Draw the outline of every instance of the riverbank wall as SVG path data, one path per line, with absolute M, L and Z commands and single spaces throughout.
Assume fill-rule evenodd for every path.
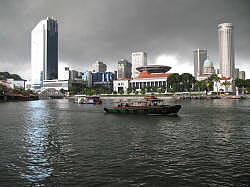
M 4 102 L 17 101 L 30 101 L 36 100 L 40 99 L 36 96 L 29 96 L 13 95 L 1 95 L 0 98 L 0 102 Z

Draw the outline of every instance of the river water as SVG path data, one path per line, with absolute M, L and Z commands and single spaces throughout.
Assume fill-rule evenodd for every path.
M 104 186 L 108 187 L 117 186 L 234 186 L 250 186 L 250 100 L 209 100 L 175 101 L 169 100 L 170 103 L 177 103 L 183 106 L 178 116 L 160 116 L 103 114 L 103 106 L 83 105 L 74 104 L 71 100 L 38 100 L 40 101 L 0 103 L 0 186 Z M 106 100 L 103 105 L 108 105 Z

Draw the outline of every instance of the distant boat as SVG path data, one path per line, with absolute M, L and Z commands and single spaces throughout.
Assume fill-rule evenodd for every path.
M 133 101 L 127 102 L 129 101 L 118 102 L 112 103 L 114 104 L 110 107 L 108 107 L 104 108 L 104 111 L 108 113 L 116 113 L 135 114 L 155 114 L 160 115 L 177 114 L 181 108 L 181 105 L 169 105 L 163 104 L 163 100 L 158 99 L 153 96 L 149 96 L 151 97 L 147 97 L 143 100 Z
M 102 102 L 99 96 L 88 96 L 82 95 L 84 96 L 77 96 L 77 100 L 76 98 L 75 103 L 82 104 L 101 104 Z
M 227 98 L 231 99 L 244 99 L 244 97 L 239 95 L 234 95 Z

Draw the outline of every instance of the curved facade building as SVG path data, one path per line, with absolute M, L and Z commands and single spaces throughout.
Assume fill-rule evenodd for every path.
M 47 18 L 47 19 L 40 21 L 31 32 L 31 56 L 32 78 L 32 86 L 34 89 L 38 89 L 42 87 L 43 80 L 50 80 L 57 79 L 58 77 L 58 25 L 57 21 L 53 18 Z
M 172 67 L 161 65 L 149 65 L 145 66 L 141 66 L 136 68 L 136 70 L 140 72 L 147 71 L 151 73 L 163 73 L 168 72 L 171 68 Z
M 235 66 L 235 61 L 234 46 L 233 27 L 232 23 L 222 23 L 217 26 L 219 43 L 219 56 L 220 70 L 220 74 L 225 77 L 234 78 Z

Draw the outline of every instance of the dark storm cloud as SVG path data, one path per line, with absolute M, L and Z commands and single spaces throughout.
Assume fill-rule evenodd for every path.
M 131 52 L 136 51 L 143 51 L 147 52 L 151 63 L 155 63 L 156 57 L 163 54 L 178 57 L 179 65 L 185 62 L 192 64 L 192 51 L 197 48 L 207 48 L 211 59 L 217 64 L 217 58 L 218 54 L 216 24 L 226 21 L 234 23 L 235 31 L 236 64 L 245 70 L 250 74 L 249 70 L 250 56 L 249 52 L 250 46 L 250 26 L 249 22 L 250 14 L 250 1 L 246 0 L 211 0 L 207 1 L 199 0 L 85 0 L 55 0 L 51 1 L 47 0 L 1 0 L 0 3 L 0 69 L 7 70 L 24 74 L 29 72 L 30 60 L 30 32 L 40 20 L 50 16 L 54 16 L 58 19 L 59 25 L 59 60 L 79 69 L 80 70 L 86 70 L 95 60 L 101 60 L 110 65 L 114 65 L 119 58 L 130 58 Z

